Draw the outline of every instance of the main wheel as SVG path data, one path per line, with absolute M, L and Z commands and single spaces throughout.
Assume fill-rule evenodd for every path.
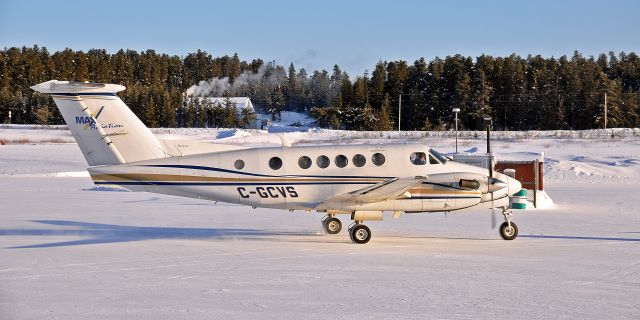
M 326 233 L 331 234 L 337 234 L 341 231 L 342 227 L 342 225 L 341 221 L 337 218 L 333 217 L 329 217 L 323 221 L 323 225 L 326 232 Z
M 371 231 L 366 225 L 360 224 L 355 226 L 349 230 L 351 240 L 355 243 L 360 244 L 364 244 L 368 242 L 371 238 Z
M 516 238 L 518 234 L 518 228 L 516 224 L 512 222 L 510 223 L 510 227 L 507 222 L 503 222 L 505 223 L 502 223 L 499 229 L 500 236 L 505 240 L 512 240 Z

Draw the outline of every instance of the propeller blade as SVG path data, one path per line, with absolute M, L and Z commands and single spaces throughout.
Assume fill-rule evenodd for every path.
M 495 229 L 497 225 L 497 220 L 495 211 L 494 196 L 494 191 L 490 192 L 491 198 L 491 225 L 492 229 Z M 493 157 L 490 153 L 489 156 L 489 174 L 487 180 L 487 184 L 491 191 L 491 184 L 493 181 Z
M 495 211 L 494 198 L 494 194 L 495 193 L 491 192 L 491 225 L 492 229 L 495 229 L 497 225 L 497 220 Z
M 495 210 L 495 208 L 492 208 L 491 215 L 491 225 L 492 229 L 495 229 L 497 226 L 497 220 Z

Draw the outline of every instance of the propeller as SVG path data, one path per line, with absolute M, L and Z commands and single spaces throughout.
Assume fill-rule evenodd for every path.
M 487 185 L 489 189 L 491 197 L 491 225 L 492 229 L 495 229 L 497 225 L 497 220 L 495 211 L 494 198 L 494 192 L 492 187 L 491 189 L 491 185 L 494 181 L 493 180 L 493 156 L 489 154 L 489 170 L 488 181 Z
M 489 172 L 488 179 L 488 183 L 487 185 L 491 194 L 492 227 L 494 230 L 496 227 L 496 218 L 494 200 L 494 191 L 491 185 L 494 182 L 493 177 L 493 156 L 491 152 L 490 141 L 490 135 L 492 124 L 492 120 L 489 115 L 485 115 L 483 118 L 486 127 L 487 151 L 487 155 L 489 159 L 489 163 L 488 168 Z

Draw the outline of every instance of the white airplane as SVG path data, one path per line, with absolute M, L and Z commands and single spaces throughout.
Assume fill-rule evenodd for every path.
M 88 171 L 96 185 L 116 185 L 135 191 L 141 191 L 240 204 L 255 207 L 324 212 L 326 216 L 322 220 L 326 233 L 337 234 L 343 227 L 336 215 L 347 214 L 353 222 L 349 228 L 349 236 L 354 243 L 363 244 L 370 240 L 372 232 L 363 222 L 383 219 L 383 211 L 391 211 L 396 219 L 403 213 L 436 212 L 447 212 L 478 206 L 493 208 L 500 207 L 505 221 L 499 228 L 500 236 L 507 241 L 517 238 L 518 230 L 508 206 L 508 197 L 521 190 L 520 182 L 499 172 L 452 161 L 424 144 L 392 144 L 291 146 L 284 138 L 282 147 L 264 147 L 256 148 L 192 141 L 160 140 L 141 122 L 116 94 L 126 88 L 122 85 L 51 80 L 31 87 L 38 92 L 51 94 L 89 165 Z

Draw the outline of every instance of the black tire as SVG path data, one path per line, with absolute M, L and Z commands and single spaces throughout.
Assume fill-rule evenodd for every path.
M 371 231 L 366 225 L 360 224 L 355 226 L 349 230 L 350 237 L 353 242 L 357 244 L 364 244 L 368 242 L 371 238 L 372 234 L 371 235 Z
M 342 223 L 339 219 L 334 217 L 326 218 L 323 222 L 323 226 L 326 233 L 331 234 L 337 234 L 341 231 L 342 227 Z
M 505 240 L 513 240 L 517 237 L 518 233 L 518 228 L 516 224 L 512 222 L 510 224 L 511 224 L 511 228 L 509 228 L 509 224 L 505 222 L 500 225 L 499 232 L 501 237 Z

